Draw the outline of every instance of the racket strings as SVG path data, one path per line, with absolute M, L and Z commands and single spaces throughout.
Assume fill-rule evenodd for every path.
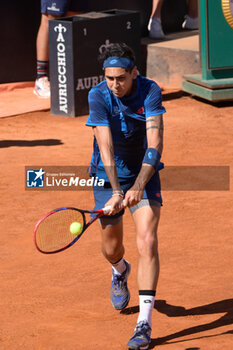
M 69 245 L 77 236 L 70 232 L 70 225 L 74 222 L 79 222 L 84 228 L 84 216 L 80 211 L 69 209 L 58 211 L 50 215 L 45 218 L 39 225 L 37 229 L 36 236 L 36 243 L 38 247 L 41 251 L 48 252 L 52 252 L 63 248 Z

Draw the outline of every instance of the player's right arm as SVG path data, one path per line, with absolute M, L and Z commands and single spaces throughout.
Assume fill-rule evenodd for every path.
M 94 132 L 99 148 L 102 161 L 104 165 L 105 170 L 113 191 L 113 195 L 111 199 L 104 206 L 109 206 L 110 205 L 112 209 L 110 210 L 109 215 L 115 214 L 123 208 L 122 201 L 123 200 L 122 195 L 117 194 L 122 192 L 118 179 L 115 162 L 114 155 L 114 150 L 112 136 L 110 127 L 106 126 L 95 126 L 93 128 Z
M 105 204 L 106 206 L 110 205 L 112 208 L 108 215 L 115 214 L 122 209 L 122 194 L 117 174 L 114 156 L 114 150 L 109 118 L 109 112 L 108 100 L 106 97 L 106 93 L 103 93 L 104 90 L 97 86 L 90 91 L 88 99 L 89 103 L 89 117 L 86 125 L 91 126 L 93 129 L 94 133 L 100 152 L 101 159 L 103 163 L 105 170 L 113 191 L 113 195 L 111 199 Z M 119 192 L 121 196 L 117 195 Z

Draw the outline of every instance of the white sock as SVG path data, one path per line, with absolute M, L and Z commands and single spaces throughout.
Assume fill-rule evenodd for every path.
M 113 269 L 115 274 L 121 274 L 126 270 L 126 266 L 123 258 L 121 259 L 117 262 L 113 264 L 112 265 Z
M 146 320 L 149 324 L 151 328 L 152 322 L 152 312 L 154 307 L 154 303 L 155 297 L 151 295 L 139 295 L 139 297 L 140 309 L 139 307 L 140 312 L 138 318 L 137 323 L 141 321 Z

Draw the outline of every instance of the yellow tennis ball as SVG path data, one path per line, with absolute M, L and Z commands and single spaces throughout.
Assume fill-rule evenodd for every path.
M 70 229 L 71 234 L 78 235 L 80 235 L 82 232 L 83 228 L 81 224 L 82 223 L 77 222 L 73 222 L 72 224 L 71 222 Z

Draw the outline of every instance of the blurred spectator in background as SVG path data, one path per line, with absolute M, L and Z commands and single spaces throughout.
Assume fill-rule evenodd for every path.
M 151 17 L 148 26 L 149 33 L 149 37 L 153 39 L 161 39 L 165 38 L 165 35 L 162 28 L 161 21 L 161 11 L 163 3 L 164 0 L 153 0 L 153 3 Z M 187 0 L 188 9 L 188 13 L 185 17 L 185 19 L 182 25 L 182 28 L 191 30 L 198 29 L 198 4 L 197 0 Z
M 37 52 L 37 76 L 35 84 L 34 93 L 39 97 L 46 98 L 50 98 L 50 85 L 48 77 L 49 55 L 49 20 L 57 18 L 66 16 L 70 16 L 87 10 L 87 4 L 88 0 L 41 0 L 41 22 L 37 36 L 36 46 Z

